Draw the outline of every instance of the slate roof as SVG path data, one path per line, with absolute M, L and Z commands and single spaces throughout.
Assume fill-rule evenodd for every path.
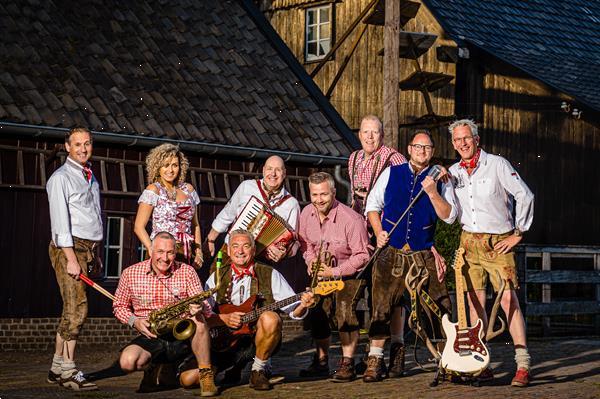
M 170 0 L 166 1 L 76 0 L 20 0 L 0 3 L 0 121 L 58 127 L 86 126 L 97 131 L 132 134 L 328 156 L 346 156 L 359 145 L 356 138 L 250 0 Z
M 427 7 L 431 10 L 446 32 L 456 41 L 470 43 L 519 68 L 537 79 L 595 109 L 600 111 L 600 0 L 529 0 L 525 1 L 507 0 L 484 1 L 478 0 L 423 0 Z

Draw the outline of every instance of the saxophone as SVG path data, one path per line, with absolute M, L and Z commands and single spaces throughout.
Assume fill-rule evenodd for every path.
M 222 262 L 222 253 L 220 250 L 217 255 L 215 278 L 215 287 L 211 289 L 156 310 L 151 312 L 148 318 L 149 325 L 149 330 L 157 336 L 168 336 L 172 335 L 176 340 L 185 340 L 191 338 L 195 334 L 196 326 L 192 320 L 179 317 L 188 310 L 190 304 L 200 304 L 215 293 L 218 289 L 221 281 L 220 274 L 220 270 Z
M 325 266 L 332 267 L 333 263 L 333 257 L 331 253 L 327 249 L 323 250 L 323 241 L 321 241 L 318 251 L 317 257 L 312 266 L 311 272 L 312 276 L 310 288 L 316 288 L 319 282 L 319 272 L 323 271 Z M 315 295 L 315 303 L 310 307 L 314 307 L 319 300 L 320 295 Z

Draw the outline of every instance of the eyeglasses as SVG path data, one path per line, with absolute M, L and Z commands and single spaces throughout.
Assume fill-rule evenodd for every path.
M 473 136 L 464 136 L 466 137 L 455 138 L 454 137 L 453 142 L 457 144 L 463 142 L 463 141 L 468 142 L 472 142 L 474 138 Z
M 434 146 L 432 145 L 413 144 L 412 144 L 410 144 L 410 146 L 417 150 L 419 150 L 432 151 L 432 150 Z

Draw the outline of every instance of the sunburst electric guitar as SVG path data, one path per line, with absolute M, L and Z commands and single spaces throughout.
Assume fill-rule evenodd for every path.
M 462 267 L 464 266 L 464 248 L 458 248 L 455 253 L 455 257 L 453 266 L 455 271 L 458 323 L 452 323 L 449 318 L 449 314 L 445 314 L 442 319 L 442 326 L 447 338 L 446 344 L 441 359 L 441 364 L 444 369 L 448 371 L 476 376 L 484 370 L 488 365 L 490 361 L 490 356 L 489 351 L 482 341 L 484 335 L 482 319 L 478 319 L 474 326 L 470 327 L 467 324 Z

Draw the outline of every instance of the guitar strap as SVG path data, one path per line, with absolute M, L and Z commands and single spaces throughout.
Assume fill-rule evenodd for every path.
M 423 289 L 423 285 L 429 280 L 429 274 L 422 258 L 420 263 L 415 257 L 420 254 L 416 253 L 409 255 L 412 261 L 407 272 L 405 280 L 406 287 L 409 292 L 411 301 L 411 312 L 409 318 L 409 326 L 415 333 L 416 337 L 419 337 L 425 344 L 434 357 L 439 358 L 440 354 L 431 341 L 423 327 L 420 316 L 421 314 L 421 303 L 425 304 L 432 314 L 441 320 L 442 315 L 439 307 L 427 292 Z

